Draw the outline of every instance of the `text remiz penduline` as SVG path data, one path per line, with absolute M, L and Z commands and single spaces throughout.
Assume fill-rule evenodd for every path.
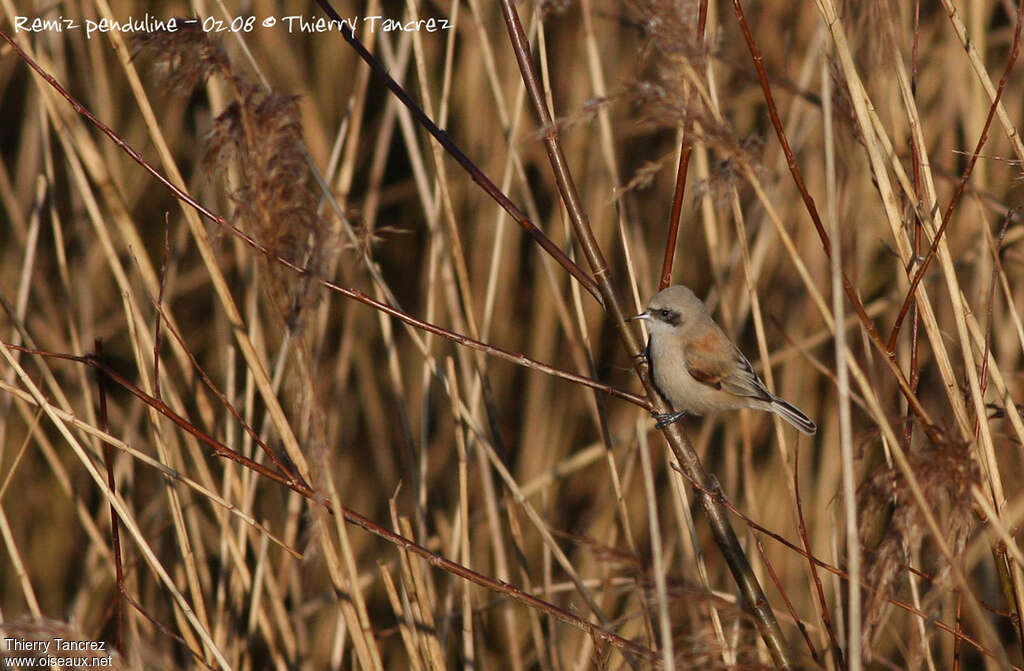
M 95 33 L 119 32 L 124 33 L 147 33 L 157 31 L 176 32 L 187 27 L 200 26 L 206 33 L 235 32 L 250 33 L 258 27 L 267 29 L 280 26 L 290 33 L 356 32 L 360 30 L 372 32 L 424 32 L 431 33 L 449 30 L 451 26 L 447 19 L 434 17 L 422 19 L 398 20 L 379 15 L 367 16 L 352 16 L 338 20 L 321 17 L 294 15 L 279 17 L 269 16 L 262 19 L 252 16 L 159 19 L 147 13 L 140 17 L 130 16 L 123 20 L 105 18 L 98 20 L 68 18 L 63 15 L 51 18 L 16 16 L 14 23 L 15 32 L 67 32 L 84 29 L 88 39 Z

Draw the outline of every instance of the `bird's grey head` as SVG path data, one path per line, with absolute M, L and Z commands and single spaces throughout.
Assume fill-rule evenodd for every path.
M 649 301 L 646 311 L 637 317 L 649 322 L 652 333 L 660 331 L 681 329 L 686 326 L 688 320 L 707 311 L 704 304 L 689 288 L 682 285 L 673 285 L 662 290 Z

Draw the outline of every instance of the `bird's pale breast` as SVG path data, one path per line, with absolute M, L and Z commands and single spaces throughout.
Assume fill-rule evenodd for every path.
M 721 390 L 697 380 L 688 372 L 683 347 L 672 339 L 653 338 L 650 344 L 653 381 L 659 392 L 676 410 L 701 415 L 711 411 L 734 409 L 748 406 L 749 400 Z

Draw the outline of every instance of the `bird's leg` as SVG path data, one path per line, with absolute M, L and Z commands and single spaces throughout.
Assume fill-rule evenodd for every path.
M 664 428 L 674 423 L 683 417 L 686 413 L 682 411 L 666 413 L 661 414 L 657 413 L 652 414 L 657 421 L 656 426 L 659 429 Z

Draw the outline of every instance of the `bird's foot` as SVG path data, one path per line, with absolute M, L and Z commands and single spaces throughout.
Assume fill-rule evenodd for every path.
M 722 502 L 726 501 L 725 493 L 718 478 L 713 474 L 708 474 L 709 478 L 710 492 L 718 501 Z
M 661 429 L 666 427 L 674 423 L 683 417 L 687 413 L 680 411 L 676 412 L 659 414 L 660 413 L 653 413 L 653 417 L 657 420 L 656 424 L 656 428 Z

